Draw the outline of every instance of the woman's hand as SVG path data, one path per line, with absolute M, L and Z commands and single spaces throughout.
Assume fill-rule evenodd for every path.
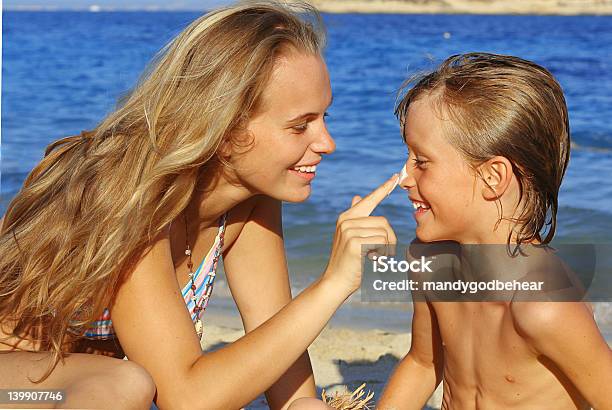
M 379 203 L 389 195 L 397 185 L 398 174 L 394 174 L 392 177 L 364 198 L 357 196 L 353 198 L 351 208 L 341 213 L 337 221 L 330 259 L 322 279 L 334 284 L 333 288 L 342 289 L 348 297 L 360 287 L 362 275 L 362 262 L 363 252 L 375 249 L 380 253 L 381 245 L 395 245 L 397 241 L 395 234 L 386 218 L 378 216 L 369 216 Z

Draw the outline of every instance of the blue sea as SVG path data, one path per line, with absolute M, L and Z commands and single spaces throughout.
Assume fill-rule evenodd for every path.
M 560 200 L 558 239 L 563 242 L 612 243 L 612 33 L 612 17 L 575 16 L 385 15 L 323 15 L 328 31 L 328 46 L 325 54 L 332 82 L 334 103 L 329 112 L 329 129 L 337 144 L 337 150 L 320 165 L 311 198 L 304 203 L 284 205 L 284 226 L 290 271 L 297 288 L 302 287 L 324 270 L 337 214 L 349 206 L 352 195 L 367 193 L 402 166 L 406 153 L 393 112 L 397 90 L 404 79 L 415 72 L 430 69 L 449 55 L 471 51 L 483 51 L 517 55 L 534 61 L 548 68 L 557 78 L 565 91 L 569 107 L 573 144 L 571 161 L 563 185 Z M 44 147 L 55 139 L 91 128 L 112 109 L 117 98 L 129 89 L 153 54 L 199 14 L 191 12 L 8 12 L 3 15 L 1 190 L 0 209 L 3 213 L 29 171 L 42 157 Z M 404 192 L 398 189 L 376 212 L 388 217 L 402 242 L 410 240 L 414 233 L 412 208 Z M 609 308 L 603 314 L 612 322 Z

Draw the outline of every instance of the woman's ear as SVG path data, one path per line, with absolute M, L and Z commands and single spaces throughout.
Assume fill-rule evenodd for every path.
M 230 140 L 230 138 L 224 138 L 219 147 L 217 151 L 217 155 L 223 160 L 225 161 L 229 161 L 231 157 L 233 149 L 232 148 L 232 144 Z
M 478 173 L 485 185 L 482 188 L 482 196 L 487 200 L 495 200 L 500 198 L 509 187 L 513 176 L 513 168 L 511 162 L 506 158 L 502 156 L 496 156 L 481 164 L 478 168 Z

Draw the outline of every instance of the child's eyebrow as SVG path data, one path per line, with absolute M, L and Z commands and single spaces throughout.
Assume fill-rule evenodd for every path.
M 410 144 L 405 141 L 405 144 L 409 152 L 414 151 L 412 152 L 417 152 L 424 155 L 429 157 L 431 156 L 427 148 L 420 144 L 419 144 L 418 140 L 413 140 Z
M 409 139 L 404 133 L 403 138 L 403 140 L 406 146 L 410 149 L 415 148 L 419 148 L 419 141 L 418 137 L 414 136 L 411 138 Z

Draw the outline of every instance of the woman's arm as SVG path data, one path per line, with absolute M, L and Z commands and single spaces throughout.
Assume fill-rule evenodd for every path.
M 298 358 L 315 338 L 346 296 L 333 289 L 328 281 L 319 281 L 311 286 L 269 320 L 233 343 L 213 352 L 203 353 L 186 307 L 181 295 L 171 261 L 169 239 L 165 237 L 158 241 L 150 253 L 141 261 L 129 280 L 123 285 L 111 310 L 115 330 L 128 358 L 148 370 L 157 385 L 157 404 L 160 409 L 204 408 L 211 409 L 232 409 L 244 406 L 270 387 Z
M 384 218 L 368 216 L 380 201 L 392 190 L 397 174 L 380 187 L 340 216 L 328 267 L 322 277 L 310 286 L 268 320 L 236 341 L 216 351 L 203 353 L 179 288 L 172 260 L 168 229 L 155 239 L 150 250 L 139 262 L 130 276 L 121 287 L 111 310 L 115 330 L 128 357 L 145 368 L 156 382 L 158 407 L 177 409 L 189 408 L 224 409 L 238 408 L 247 404 L 272 386 L 303 353 L 314 340 L 343 301 L 358 288 L 361 281 L 361 247 L 366 244 L 395 243 L 395 236 Z
M 261 196 L 256 198 L 255 204 L 251 207 L 247 222 L 241 230 L 237 239 L 224 253 L 224 267 L 229 286 L 242 318 L 245 332 L 251 332 L 275 314 L 292 299 L 283 241 L 281 207 L 280 201 Z M 289 368 L 266 392 L 267 401 L 271 409 L 284 409 L 294 400 L 301 397 L 316 397 L 316 389 L 308 352 L 304 352 Z

